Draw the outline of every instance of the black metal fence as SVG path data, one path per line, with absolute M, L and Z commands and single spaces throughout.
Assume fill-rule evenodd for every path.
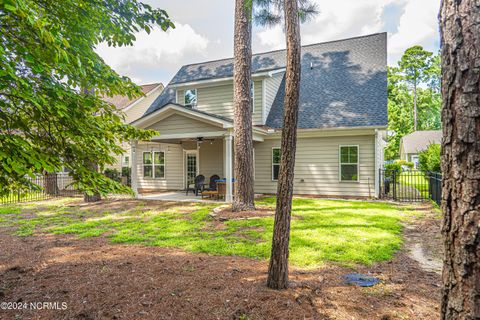
M 380 187 L 380 197 L 384 199 L 391 199 L 395 201 L 408 202 L 419 202 L 427 200 L 432 200 L 440 205 L 441 201 L 441 184 L 442 176 L 440 173 L 419 171 L 418 170 L 398 172 L 394 170 L 390 170 L 380 169 L 379 179 Z
M 442 174 L 434 172 L 430 172 L 428 176 L 429 186 L 429 192 L 430 198 L 434 201 L 439 205 L 441 204 L 442 194 Z
M 34 178 L 29 177 L 27 178 L 32 184 L 32 186 L 28 188 L 22 187 L 10 187 L 8 193 L 0 195 L 0 203 L 2 204 L 44 200 L 57 197 L 66 196 L 73 196 L 82 195 L 82 192 L 73 187 L 73 178 L 65 174 L 59 173 L 60 174 L 39 175 Z

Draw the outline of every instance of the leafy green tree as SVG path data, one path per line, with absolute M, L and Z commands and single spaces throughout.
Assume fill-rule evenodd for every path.
M 440 52 L 436 55 L 432 56 L 429 67 L 425 72 L 427 80 L 427 84 L 430 89 L 431 89 L 436 93 L 440 93 L 441 89 L 441 54 Z
M 419 153 L 419 170 L 425 171 L 440 172 L 441 168 L 441 148 L 440 144 L 430 144 L 427 149 Z
M 147 139 L 155 132 L 143 131 L 122 123 L 122 119 L 113 106 L 102 101 L 101 96 L 119 94 L 131 97 L 141 95 L 140 89 L 126 77 L 120 76 L 103 61 L 94 50 L 99 43 L 105 42 L 112 46 L 132 45 L 135 32 L 143 29 L 149 32 L 156 24 L 165 30 L 174 26 L 165 11 L 156 9 L 135 0 L 105 0 L 101 1 L 87 0 L 0 0 L 0 178 L 1 192 L 8 192 L 9 187 L 17 184 L 27 185 L 26 176 L 46 172 L 59 171 L 63 165 L 71 169 L 77 186 L 88 194 L 116 192 L 129 192 L 128 188 L 106 177 L 93 168 L 102 169 L 105 165 L 114 163 L 114 155 L 124 153 L 118 143 L 135 139 Z
M 420 49 L 416 46 L 406 50 L 397 67 L 388 67 L 388 112 L 389 120 L 388 124 L 389 136 L 389 141 L 385 153 L 386 159 L 394 159 L 398 157 L 399 147 L 400 141 L 403 136 L 417 130 L 437 130 L 441 128 L 441 105 L 440 82 L 440 59 L 439 55 L 432 55 L 428 52 L 421 54 L 413 54 Z M 415 72 L 411 70 L 412 76 L 407 75 L 405 67 L 408 61 L 414 61 L 413 65 L 422 65 L 421 73 L 417 78 L 416 89 L 411 91 L 412 85 L 411 77 L 415 76 Z M 422 63 L 415 60 L 422 56 L 426 60 Z M 415 125 L 415 117 L 417 120 L 417 125 Z M 415 102 L 412 109 L 412 101 Z M 403 69 L 401 64 L 403 60 Z
M 418 90 L 418 121 L 419 119 L 418 128 L 420 130 L 437 130 L 441 129 L 441 94 L 433 89 L 429 88 L 423 89 L 424 88 Z
M 413 123 L 413 119 L 410 106 L 412 97 L 409 88 L 403 81 L 403 77 L 398 68 L 389 67 L 388 70 L 388 85 L 387 89 L 388 97 L 388 121 L 389 141 L 385 151 L 385 159 L 394 159 L 398 157 L 400 141 L 403 136 L 412 132 Z
M 400 70 L 404 75 L 405 80 L 413 89 L 413 108 L 414 126 L 413 130 L 417 132 L 417 126 L 418 122 L 417 115 L 417 89 L 420 83 L 428 81 L 428 70 L 430 70 L 432 53 L 424 50 L 422 46 L 417 45 L 407 49 L 401 59 L 398 63 Z

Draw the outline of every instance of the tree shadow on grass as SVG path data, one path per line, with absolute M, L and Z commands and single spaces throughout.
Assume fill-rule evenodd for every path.
M 222 255 L 234 255 L 260 259 L 269 258 L 273 225 L 273 217 L 266 217 L 255 219 L 223 222 L 224 227 L 218 229 L 205 227 L 211 221 L 208 215 L 213 207 L 202 204 L 191 204 L 188 214 L 180 212 L 186 205 L 182 203 L 173 203 L 161 205 L 138 201 L 125 205 L 121 209 L 93 212 L 75 207 L 62 208 L 40 207 L 36 215 L 27 218 L 17 215 L 8 220 L 17 227 L 17 234 L 27 236 L 37 232 L 60 234 L 73 234 L 81 238 L 104 236 L 112 242 L 118 243 L 181 248 L 188 251 Z M 357 263 L 370 264 L 374 262 L 389 259 L 401 244 L 401 211 L 392 206 L 381 204 L 310 199 L 294 200 L 294 217 L 291 227 L 291 264 L 301 267 L 316 267 L 329 261 L 333 261 L 349 265 Z M 389 211 L 382 214 L 384 208 Z

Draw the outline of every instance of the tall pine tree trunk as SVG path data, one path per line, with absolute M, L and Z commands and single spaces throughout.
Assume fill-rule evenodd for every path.
M 443 124 L 442 165 L 443 178 L 442 209 L 444 215 L 442 229 L 445 250 L 444 257 L 441 319 L 480 319 L 480 81 L 480 7 L 477 0 L 442 0 L 440 20 L 442 43 L 442 93 L 443 103 L 442 120 Z
M 277 195 L 277 199 L 274 228 L 272 244 L 272 249 L 268 273 L 267 286 L 274 289 L 283 289 L 288 287 L 288 268 L 289 246 L 291 214 L 293 191 L 294 174 L 297 133 L 298 113 L 301 69 L 301 49 L 300 30 L 297 4 L 297 0 L 285 0 L 284 8 L 287 55 L 285 96 L 284 105 L 284 117 L 281 146 L 281 161 L 278 180 Z
M 251 54 L 252 5 L 250 0 L 235 0 L 235 7 L 234 46 L 234 174 L 236 179 L 235 194 L 232 210 L 234 211 L 254 210 L 253 152 L 252 129 L 252 101 L 250 92 L 251 84 Z
M 417 86 L 415 83 L 414 88 L 414 131 L 417 131 L 418 124 L 417 105 Z

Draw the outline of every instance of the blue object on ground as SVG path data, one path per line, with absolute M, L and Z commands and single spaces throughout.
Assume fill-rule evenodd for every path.
M 225 182 L 228 180 L 226 178 L 222 178 L 224 179 L 215 180 L 215 182 Z M 232 182 L 236 182 L 236 179 L 234 178 L 232 178 Z
M 374 277 L 362 274 L 354 273 L 350 274 L 348 274 L 343 276 L 347 284 L 351 284 L 358 285 L 362 287 L 370 287 L 375 285 L 379 283 L 380 281 L 379 279 Z

